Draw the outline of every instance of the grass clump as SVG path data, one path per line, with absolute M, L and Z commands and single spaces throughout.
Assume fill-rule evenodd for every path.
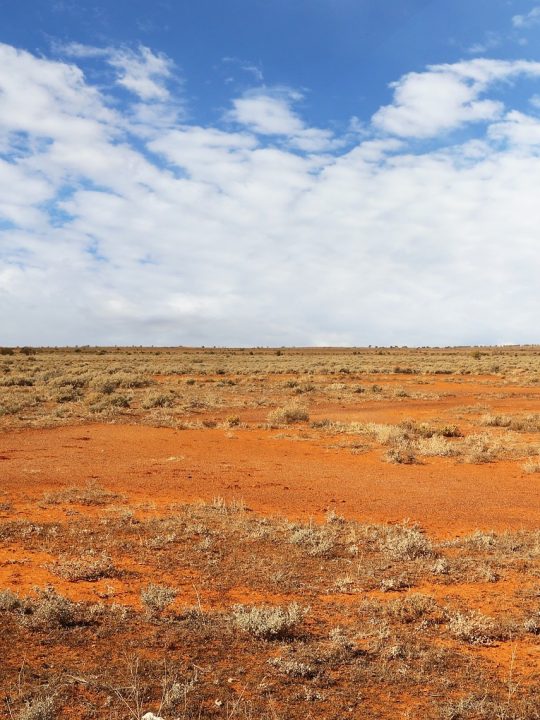
M 170 394 L 162 393 L 148 393 L 143 399 L 140 406 L 144 409 L 165 408 L 170 408 L 174 407 L 176 400 L 175 395 L 171 393 Z
M 56 562 L 47 566 L 52 573 L 71 582 L 77 582 L 84 581 L 91 582 L 96 581 L 102 578 L 110 578 L 116 575 L 117 571 L 110 557 L 104 554 L 96 556 L 89 553 L 86 557 L 78 558 L 61 558 Z
M 316 669 L 311 665 L 294 659 L 289 659 L 280 657 L 268 659 L 268 663 L 272 666 L 279 672 L 290 677 L 296 678 L 309 679 L 313 678 L 317 673 Z
M 321 528 L 312 526 L 302 527 L 295 530 L 290 538 L 290 542 L 301 547 L 305 547 L 309 555 L 322 557 L 330 554 L 334 546 L 334 541 L 330 532 L 324 527 Z
M 493 415 L 488 413 L 481 418 L 481 424 L 490 427 L 500 427 L 519 432 L 528 432 L 532 433 L 540 431 L 540 414 L 527 414 L 522 416 L 500 415 Z
M 104 505 L 120 497 L 116 494 L 105 489 L 93 483 L 90 483 L 84 488 L 71 487 L 54 493 L 47 493 L 44 497 L 44 501 L 48 504 L 61 504 L 65 503 L 74 504 L 79 504 L 87 506 L 97 505 L 98 506 Z
M 486 616 L 474 610 L 469 612 L 457 612 L 451 616 L 448 625 L 449 630 L 451 635 L 455 638 L 470 644 L 479 645 L 491 645 L 495 640 L 504 638 L 506 634 L 503 628 L 498 628 L 495 622 L 492 618 Z
M 24 617 L 24 621 L 30 628 L 40 630 L 47 630 L 73 627 L 82 623 L 83 619 L 80 612 L 77 604 L 59 594 L 51 587 L 37 590 L 37 598 L 29 602 L 25 610 L 27 613 Z
M 120 385 L 120 381 L 116 379 L 108 378 L 96 378 L 91 384 L 92 388 L 101 394 L 108 395 L 112 394 Z
M 419 454 L 428 457 L 451 457 L 457 454 L 456 448 L 447 440 L 445 436 L 437 435 L 432 436 L 418 441 L 418 450 Z
M 56 717 L 53 698 L 51 696 L 46 698 L 38 698 L 28 703 L 24 709 L 18 714 L 17 720 L 55 720 Z
M 499 458 L 503 450 L 503 446 L 500 441 L 484 433 L 470 435 L 466 438 L 463 447 L 463 457 L 464 461 L 472 464 L 485 463 L 489 463 L 493 462 Z
M 287 607 L 275 606 L 257 606 L 247 607 L 240 605 L 234 606 L 231 617 L 232 622 L 235 627 L 260 639 L 269 640 L 284 639 L 290 637 L 297 628 L 309 611 L 296 603 L 291 603 Z
M 408 441 L 400 441 L 388 449 L 384 455 L 384 460 L 389 463 L 396 464 L 415 464 L 419 461 L 416 456 L 416 450 L 414 445 Z
M 364 432 L 382 445 L 394 445 L 400 442 L 408 440 L 410 436 L 408 429 L 400 426 L 389 424 L 373 423 L 369 422 L 361 429 Z
M 432 597 L 419 593 L 414 593 L 406 596 L 402 599 L 398 599 L 389 604 L 387 614 L 392 618 L 403 624 L 410 624 L 424 619 L 428 616 L 432 616 L 438 608 L 437 604 Z
M 150 584 L 141 591 L 141 602 L 145 608 L 149 616 L 155 617 L 158 616 L 172 604 L 177 596 L 178 591 L 172 587 L 156 584 Z
M 540 473 L 540 456 L 528 459 L 522 466 L 522 468 L 526 473 L 531 474 Z
M 268 418 L 268 422 L 272 425 L 285 425 L 309 421 L 309 414 L 305 408 L 297 405 L 288 405 L 280 408 L 277 408 L 269 413 Z
M 434 552 L 432 542 L 418 528 L 405 525 L 398 526 L 388 526 L 382 544 L 383 551 L 391 558 L 395 560 L 413 560 L 433 556 Z
M 8 612 L 20 609 L 23 604 L 21 600 L 17 594 L 9 589 L 5 589 L 0 591 L 0 611 L 8 611 Z

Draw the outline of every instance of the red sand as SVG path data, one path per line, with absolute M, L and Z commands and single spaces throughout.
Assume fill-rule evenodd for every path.
M 476 530 L 534 529 L 540 526 L 540 496 L 537 476 L 523 473 L 519 463 L 511 462 L 478 465 L 458 464 L 452 459 L 427 459 L 423 465 L 394 465 L 381 462 L 381 449 L 358 455 L 339 449 L 328 449 L 329 438 L 294 439 L 302 434 L 298 429 L 286 431 L 290 437 L 280 437 L 278 431 L 205 429 L 180 431 L 142 426 L 88 425 L 50 429 L 25 429 L 0 435 L 0 473 L 4 495 L 16 506 L 41 498 L 44 492 L 93 482 L 127 496 L 131 502 L 154 502 L 158 505 L 201 499 L 210 500 L 215 496 L 242 499 L 252 510 L 295 517 L 320 516 L 331 508 L 346 516 L 372 522 L 414 521 L 436 536 L 456 535 Z

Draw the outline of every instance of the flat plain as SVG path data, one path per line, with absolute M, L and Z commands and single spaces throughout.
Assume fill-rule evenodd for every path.
M 304 718 L 391 718 L 532 720 L 540 715 L 540 347 L 457 348 L 282 349 L 86 348 L 2 350 L 0 365 L 0 717 L 28 720 L 60 718 L 138 719 L 150 712 L 166 720 L 194 718 L 293 720 Z

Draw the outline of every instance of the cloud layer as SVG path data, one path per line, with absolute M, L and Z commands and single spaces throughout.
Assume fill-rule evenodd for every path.
M 540 206 L 537 199 L 540 176 L 539 62 L 471 60 L 406 75 L 393 85 L 393 102 L 377 111 L 360 132 L 338 132 L 309 125 L 302 117 L 303 96 L 290 88 L 255 87 L 234 98 L 210 127 L 186 119 L 173 64 L 149 49 L 103 49 L 72 45 L 62 50 L 63 60 L 46 59 L 0 44 L 0 344 L 132 343 L 137 344 L 442 344 L 537 341 Z M 528 106 L 515 108 L 506 96 L 517 81 L 530 89 Z M 80 68 L 88 59 L 113 73 L 97 85 Z

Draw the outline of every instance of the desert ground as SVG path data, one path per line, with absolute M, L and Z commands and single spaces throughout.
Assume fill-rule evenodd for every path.
M 273 349 L 93 348 L 0 348 L 0 717 L 19 720 L 88 719 L 173 719 L 276 720 L 367 718 L 530 720 L 540 717 L 540 347 L 461 348 Z

